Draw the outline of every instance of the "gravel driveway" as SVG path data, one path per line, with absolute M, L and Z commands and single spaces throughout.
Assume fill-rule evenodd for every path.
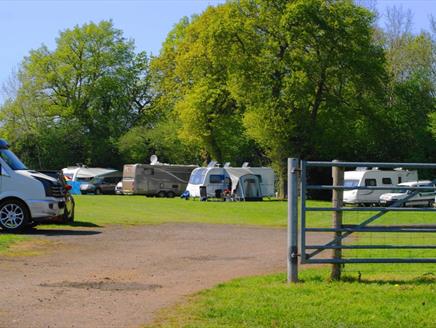
M 102 228 L 83 228 L 71 230 L 36 230 L 33 234 L 37 240 L 49 241 L 49 250 L 38 256 L 0 257 L 1 290 L 0 297 L 0 327 L 139 327 L 151 321 L 157 310 L 182 300 L 184 296 L 237 277 L 272 273 L 286 270 L 286 230 L 278 229 L 223 225 L 191 224 L 163 224 L 154 226 L 113 226 Z

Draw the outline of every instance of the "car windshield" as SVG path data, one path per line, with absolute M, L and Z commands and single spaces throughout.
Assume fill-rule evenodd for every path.
M 0 154 L 1 158 L 5 161 L 12 170 L 27 170 L 27 168 L 13 152 L 7 149 L 1 149 Z
M 206 172 L 206 169 L 197 169 L 193 171 L 189 181 L 190 184 L 198 185 L 203 183 Z
M 344 186 L 347 187 L 354 187 L 358 186 L 359 182 L 359 180 L 344 180 Z
M 89 181 L 90 183 L 95 184 L 101 183 L 103 179 L 99 177 L 95 177 L 93 178 Z

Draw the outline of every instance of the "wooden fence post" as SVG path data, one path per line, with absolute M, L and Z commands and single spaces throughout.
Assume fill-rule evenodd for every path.
M 344 169 L 341 167 L 333 166 L 332 169 L 333 186 L 343 186 L 344 182 Z M 339 208 L 343 206 L 343 190 L 333 189 L 332 196 L 332 206 L 335 208 Z M 332 280 L 336 281 L 341 279 L 341 268 L 342 264 L 338 263 L 332 264 L 331 279 Z M 333 226 L 336 230 L 342 228 L 342 211 L 333 211 Z M 341 237 L 342 233 L 341 231 L 337 231 L 334 233 L 335 245 L 339 247 L 342 243 Z M 342 259 L 342 250 L 339 248 L 334 248 L 333 251 L 333 259 Z M 334 160 L 333 162 L 338 162 L 338 160 Z

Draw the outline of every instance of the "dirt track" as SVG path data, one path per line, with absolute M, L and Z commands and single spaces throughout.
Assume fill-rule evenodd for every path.
M 156 311 L 181 300 L 184 296 L 236 277 L 286 271 L 286 231 L 282 229 L 273 229 L 250 227 L 200 224 L 164 224 L 155 226 L 88 228 L 69 230 L 36 230 L 37 239 L 50 240 L 51 250 L 42 255 L 27 257 L 0 257 L 1 292 L 0 297 L 0 327 L 138 327 L 151 321 Z

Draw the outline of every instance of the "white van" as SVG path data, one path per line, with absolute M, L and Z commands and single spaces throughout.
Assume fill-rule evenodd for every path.
M 226 166 L 217 168 L 213 162 L 207 167 L 196 168 L 192 172 L 186 190 L 191 197 L 221 197 L 227 192 L 239 199 L 248 200 L 259 200 L 265 197 L 270 197 L 275 195 L 275 187 L 274 189 L 275 178 L 274 171 L 268 167 L 234 167 Z
M 370 169 L 372 170 L 362 169 L 363 170 L 347 171 L 344 174 L 344 186 L 349 187 L 384 187 L 395 186 L 403 182 L 418 181 L 418 174 L 416 170 L 412 171 L 400 169 L 388 170 Z M 344 190 L 343 195 L 343 200 L 345 204 L 366 205 L 380 204 L 380 196 L 386 192 L 386 190 L 376 190 L 354 189 L 352 190 Z
M 9 150 L 9 146 L 5 140 L 0 139 L 0 164 L 1 168 L 0 183 L 0 227 L 5 230 L 11 232 L 20 232 L 29 225 L 50 221 L 50 220 L 57 221 L 59 217 L 63 215 L 65 206 L 65 188 L 58 180 L 38 172 L 27 169 L 25 165 L 19 160 L 13 152 Z
M 436 185 L 432 181 L 426 180 L 418 181 L 402 183 L 397 186 L 402 187 L 429 187 L 425 190 L 421 190 L 415 195 L 402 204 L 402 206 L 424 206 L 433 207 L 435 202 L 436 189 Z M 401 199 L 403 199 L 410 195 L 414 190 L 404 189 L 402 190 L 395 190 L 394 192 L 382 194 L 380 197 L 380 203 L 384 205 L 389 206 Z

